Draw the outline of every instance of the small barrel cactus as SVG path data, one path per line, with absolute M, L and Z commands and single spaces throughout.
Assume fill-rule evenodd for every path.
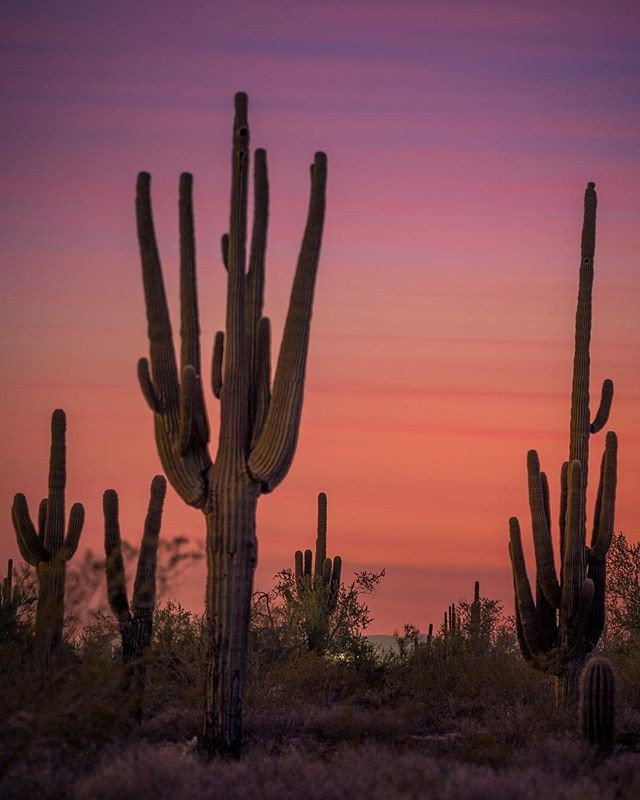
M 579 722 L 582 736 L 591 746 L 596 746 L 602 754 L 608 754 L 613 751 L 615 732 L 615 702 L 616 680 L 615 671 L 610 661 L 603 657 L 592 657 L 586 664 L 581 673 L 579 683 Z

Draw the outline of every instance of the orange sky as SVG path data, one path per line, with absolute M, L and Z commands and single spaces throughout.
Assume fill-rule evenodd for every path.
M 305 403 L 297 457 L 284 484 L 259 502 L 259 587 L 267 588 L 275 571 L 292 564 L 293 550 L 313 545 L 317 491 L 329 497 L 329 551 L 342 554 L 346 571 L 386 568 L 387 574 L 372 602 L 373 632 L 389 632 L 409 621 L 423 629 L 480 578 L 483 592 L 512 604 L 506 544 L 508 516 L 527 517 L 525 451 L 537 447 L 557 504 L 559 467 L 566 453 L 582 195 L 588 179 L 596 181 L 599 199 L 592 362 L 593 394 L 605 376 L 615 379 L 616 394 L 609 428 L 619 432 L 620 460 L 617 528 L 636 542 L 640 469 L 640 336 L 638 100 L 638 15 L 631 4 L 568 4 L 561 14 L 549 2 L 517 12 L 511 4 L 474 5 L 398 2 L 392 14 L 383 3 L 275 3 L 286 24 L 265 13 L 265 5 L 244 0 L 216 15 L 207 3 L 189 2 L 182 13 L 142 2 L 133 11 L 119 0 L 99 11 L 73 1 L 37 10 L 9 1 L 11 24 L 3 36 L 3 100 L 10 113 L 0 135 L 6 166 L 2 206 L 1 363 L 4 386 L 0 400 L 3 452 L 0 468 L 0 507 L 5 509 L 0 558 L 18 555 L 10 520 L 11 497 L 22 490 L 35 505 L 46 489 L 49 416 L 59 406 L 68 412 L 68 503 L 81 499 L 88 511 L 83 547 L 101 548 L 101 492 L 109 486 L 119 490 L 124 535 L 134 543 L 139 538 L 150 479 L 158 469 L 150 415 L 135 381 L 136 360 L 148 352 L 133 211 L 134 174 L 141 169 L 152 171 L 156 219 L 167 284 L 176 302 L 177 180 L 180 170 L 194 171 L 203 347 L 206 354 L 223 319 L 224 273 L 218 258 L 219 235 L 226 230 L 233 92 L 249 92 L 252 142 L 269 152 L 272 198 L 266 305 L 278 341 L 300 238 L 308 189 L 307 167 L 316 148 L 329 155 L 328 211 L 313 320 Z M 168 492 L 164 532 L 202 538 L 203 519 Z M 194 569 L 178 596 L 193 608 L 201 606 L 203 575 Z M 602 435 L 594 438 L 592 460 L 603 448 Z M 209 396 L 210 417 L 216 421 L 215 400 Z

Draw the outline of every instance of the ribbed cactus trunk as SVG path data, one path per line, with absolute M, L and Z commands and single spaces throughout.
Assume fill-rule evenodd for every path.
M 591 317 L 597 203 L 594 183 L 589 183 L 585 192 L 578 299 L 575 328 L 575 348 L 572 383 L 569 460 L 562 465 L 559 513 L 560 573 L 556 571 L 551 534 L 550 492 L 546 474 L 541 471 L 537 451 L 530 450 L 527 457 L 528 487 L 536 563 L 535 601 L 526 571 L 519 524 L 515 517 L 510 519 L 510 548 L 516 600 L 516 626 L 522 654 L 537 668 L 555 676 L 557 704 L 561 707 L 573 706 L 577 698 L 578 680 L 586 658 L 599 641 L 604 623 L 604 599 L 606 583 L 606 556 L 613 533 L 617 470 L 617 438 L 614 432 L 607 433 L 594 512 L 590 548 L 586 547 L 586 500 L 590 435 L 601 430 L 608 420 L 613 396 L 613 382 L 608 379 L 603 382 L 599 409 L 591 423 L 589 402 Z
M 254 157 L 253 229 L 247 257 L 247 200 L 250 157 L 246 94 L 239 93 L 235 99 L 229 232 L 222 237 L 222 259 L 227 272 L 226 331 L 215 334 L 211 376 L 212 392 L 220 401 L 220 431 L 215 463 L 209 454 L 209 427 L 203 393 L 200 351 L 191 175 L 183 174 L 180 181 L 180 276 L 181 328 L 180 369 L 177 364 L 151 210 L 149 174 L 141 173 L 138 178 L 137 215 L 151 358 L 139 360 L 138 375 L 143 394 L 154 414 L 156 444 L 167 477 L 184 501 L 204 512 L 207 529 L 207 568 L 206 609 L 208 637 L 202 750 L 210 756 L 216 753 L 240 753 L 241 721 L 253 576 L 257 559 L 255 518 L 259 494 L 272 491 L 285 477 L 295 454 L 300 421 L 313 298 L 324 220 L 327 157 L 317 152 L 311 171 L 311 190 L 307 221 L 292 289 L 275 376 L 271 383 L 269 318 L 263 316 L 264 276 L 269 200 L 266 153 L 256 149 Z
M 250 612 L 254 573 L 257 562 L 257 544 L 255 524 L 259 487 L 248 478 L 239 485 L 224 489 L 214 495 L 212 513 L 206 515 L 207 533 L 207 581 L 206 606 L 209 629 L 207 661 L 204 733 L 204 741 L 212 752 L 230 752 L 235 755 L 239 754 L 242 741 L 242 707 L 246 668 L 246 656 L 249 638 Z
M 84 523 L 84 508 L 79 504 L 74 504 L 70 512 L 68 526 L 65 534 L 66 442 L 66 419 L 64 411 L 58 409 L 53 412 L 51 420 L 51 446 L 49 466 L 48 497 L 40 502 L 37 530 L 31 519 L 24 494 L 15 495 L 12 512 L 14 526 L 20 551 L 26 561 L 35 567 L 39 585 L 35 632 L 35 654 L 42 676 L 46 677 L 49 673 L 53 658 L 63 639 L 65 578 L 67 561 L 75 554 Z

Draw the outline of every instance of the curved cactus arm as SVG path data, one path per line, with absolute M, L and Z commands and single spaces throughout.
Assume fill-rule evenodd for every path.
M 249 470 L 254 479 L 261 482 L 264 491 L 271 491 L 283 480 L 291 464 L 296 448 L 302 404 L 313 297 L 324 222 L 326 187 L 326 157 L 324 153 L 317 153 L 311 172 L 311 189 L 308 216 L 292 290 L 289 307 L 273 383 L 271 402 L 264 427 L 248 461 Z
M 591 541 L 590 559 L 604 559 L 611 543 L 613 535 L 617 478 L 617 435 L 613 432 L 607 432 L 605 450 L 602 457 L 599 483 L 594 515 L 594 523 Z
M 193 176 L 188 173 L 182 173 L 179 182 L 179 218 L 180 240 L 180 310 L 181 326 L 180 330 L 181 348 L 180 366 L 183 373 L 186 366 L 192 367 L 196 375 L 200 375 L 200 334 L 195 257 L 195 243 L 192 192 Z
M 515 587 L 515 594 L 523 636 L 526 641 L 528 651 L 535 659 L 542 649 L 537 621 L 536 609 L 527 573 L 521 539 L 520 527 L 517 518 L 511 517 L 509 521 L 510 531 L 510 539 L 509 550 Z
M 600 431 L 606 424 L 609 418 L 614 392 L 614 385 L 612 379 L 605 379 L 602 384 L 600 405 L 590 427 L 590 432 L 594 434 Z
M 105 536 L 104 540 L 106 559 L 106 574 L 109 606 L 121 625 L 125 624 L 131 620 L 126 590 L 125 572 L 121 544 L 118 509 L 118 494 L 113 490 L 106 490 L 103 495 L 104 526 Z
M 319 492 L 317 500 L 317 535 L 315 545 L 315 559 L 314 578 L 321 583 L 327 557 L 327 495 L 323 492 Z
M 27 501 L 24 494 L 18 493 L 14 498 L 12 509 L 12 519 L 21 556 L 31 565 L 36 566 L 40 561 L 47 562 L 51 559 L 51 555 L 36 532 L 29 513 Z
M 570 622 L 566 647 L 565 659 L 570 660 L 584 645 L 584 637 L 588 625 L 593 603 L 595 589 L 593 581 L 588 577 L 583 582 L 580 594 L 579 602 L 575 617 Z
M 150 409 L 155 413 L 161 414 L 165 409 L 157 394 L 150 375 L 148 358 L 140 358 L 137 363 L 137 375 L 140 387 L 144 397 Z
M 228 271 L 229 259 L 229 233 L 224 233 L 221 237 L 220 246 L 221 244 L 221 255 L 224 268 Z
M 577 612 L 585 573 L 585 545 L 583 533 L 583 492 L 582 471 L 580 462 L 574 459 L 569 466 L 568 479 L 568 493 L 564 556 L 562 578 L 561 615 L 564 620 L 571 620 Z
M 548 602 L 556 608 L 560 606 L 560 587 L 556 574 L 549 519 L 548 500 L 548 487 L 545 491 L 546 479 L 540 471 L 538 455 L 535 450 L 530 450 L 527 459 L 529 497 L 537 571 L 537 580 Z
M 222 373 L 223 365 L 224 341 L 224 334 L 221 330 L 215 334 L 212 358 L 211 380 L 213 393 L 216 398 L 220 399 L 223 383 Z
M 151 205 L 150 188 L 151 175 L 142 171 L 138 176 L 136 201 L 137 225 L 143 276 L 143 280 L 150 347 L 150 357 L 152 378 L 155 394 L 167 411 L 177 412 L 178 402 L 178 375 L 170 321 L 160 259 L 157 246 Z
M 142 613 L 153 611 L 155 603 L 157 555 L 163 508 L 166 491 L 166 479 L 162 476 L 155 476 L 151 484 L 150 497 L 138 562 L 134 585 L 132 604 L 132 610 L 134 618 Z
M 70 511 L 67 533 L 62 547 L 58 554 L 63 560 L 68 561 L 72 558 L 77 549 L 84 524 L 85 518 L 85 511 L 83 505 L 75 502 Z

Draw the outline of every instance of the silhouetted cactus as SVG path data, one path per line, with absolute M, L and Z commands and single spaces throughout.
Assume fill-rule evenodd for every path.
M 294 559 L 297 597 L 304 605 L 304 626 L 306 630 L 309 652 L 324 653 L 329 637 L 331 615 L 335 612 L 340 590 L 342 561 L 340 556 L 336 556 L 332 559 L 327 557 L 327 501 L 326 494 L 321 492 L 318 496 L 317 536 L 315 547 L 315 561 L 311 550 L 296 551 Z
M 474 588 L 474 599 L 469 608 L 470 615 L 469 619 L 470 629 L 470 636 L 472 647 L 475 651 L 481 650 L 482 636 L 482 620 L 480 596 L 480 586 L 479 581 L 475 581 Z
M 140 719 L 142 694 L 144 690 L 145 666 L 142 660 L 151 643 L 153 630 L 153 616 L 155 604 L 157 554 L 166 486 L 166 479 L 162 476 L 155 476 L 151 484 L 150 497 L 139 554 L 131 606 L 128 601 L 119 522 L 119 500 L 115 490 L 105 490 L 103 497 L 107 591 L 111 610 L 118 620 L 122 646 L 122 660 L 125 665 L 124 688 L 129 690 L 133 684 L 133 714 Z
M 37 532 L 30 515 L 24 494 L 15 494 L 12 511 L 13 522 L 21 555 L 30 564 L 36 567 L 39 588 L 36 617 L 35 652 L 42 675 L 47 676 L 54 655 L 62 640 L 64 619 L 64 598 L 66 563 L 71 559 L 77 549 L 84 522 L 84 508 L 78 502 L 71 507 L 66 535 L 65 530 L 66 447 L 65 442 L 66 420 L 64 411 L 58 409 L 53 412 L 51 420 L 51 448 L 49 468 L 48 497 L 40 502 Z
M 591 313 L 597 201 L 594 183 L 589 183 L 585 193 L 578 303 L 576 317 L 571 413 L 569 459 L 562 467 L 560 503 L 560 578 L 556 573 L 551 535 L 551 519 L 548 482 L 545 473 L 541 472 L 537 451 L 529 451 L 527 461 L 529 495 L 537 571 L 535 602 L 526 571 L 519 524 L 515 517 L 510 519 L 510 550 L 516 597 L 516 626 L 522 654 L 537 668 L 556 676 L 558 705 L 568 705 L 575 696 L 578 678 L 586 657 L 598 642 L 604 623 L 604 600 L 606 576 L 606 555 L 613 533 L 617 462 L 617 437 L 612 431 L 607 434 L 595 507 L 590 548 L 586 547 L 586 498 L 590 434 L 598 431 L 607 423 L 613 395 L 613 383 L 607 379 L 603 384 L 599 410 L 590 424 L 589 395 Z
M 13 560 L 8 558 L 7 571 L 7 575 L 2 580 L 0 584 L 0 644 L 12 638 L 17 624 L 18 588 L 13 586 Z
M 615 736 L 615 703 L 616 681 L 615 671 L 610 661 L 603 657 L 592 657 L 586 663 L 581 674 L 579 684 L 579 723 L 582 736 L 590 745 L 596 746 L 602 754 L 608 754 L 613 751 Z
M 294 458 L 300 421 L 314 287 L 324 221 L 326 176 L 326 156 L 317 152 L 312 168 L 310 205 L 273 384 L 270 379 L 270 324 L 262 314 L 269 191 L 265 150 L 255 151 L 253 229 L 247 269 L 247 195 L 249 164 L 249 137 L 246 94 L 238 93 L 235 99 L 232 160 L 230 232 L 222 238 L 222 254 L 227 273 L 226 332 L 216 334 L 212 366 L 212 389 L 221 402 L 218 450 L 214 464 L 208 451 L 209 429 L 202 389 L 192 201 L 192 175 L 182 174 L 180 181 L 180 246 L 181 349 L 178 369 L 151 211 L 149 174 L 141 173 L 138 178 L 137 216 L 150 346 L 150 362 L 141 358 L 137 368 L 142 391 L 154 415 L 156 443 L 167 478 L 185 502 L 204 511 L 207 527 L 207 576 L 206 607 L 208 635 L 204 727 L 200 746 L 209 754 L 229 751 L 238 755 L 241 745 L 241 720 L 253 579 L 257 556 L 255 521 L 257 501 L 261 493 L 272 491 L 284 478 Z

